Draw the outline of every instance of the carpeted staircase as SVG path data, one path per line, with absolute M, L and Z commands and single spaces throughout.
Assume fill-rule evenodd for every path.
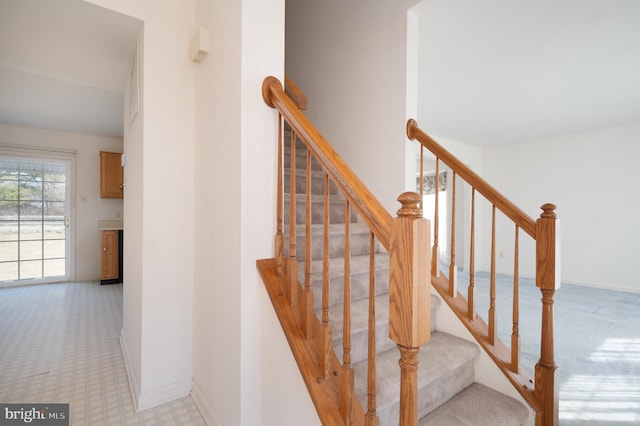
M 439 331 L 435 322 L 435 311 L 441 308 L 439 299 L 432 294 L 431 339 L 420 351 L 418 377 L 420 425 L 519 425 L 527 420 L 528 411 L 523 404 L 474 381 L 474 362 L 480 351 L 477 344 Z M 399 411 L 400 369 L 398 363 L 400 356 L 395 343 L 388 337 L 389 283 L 389 256 L 378 245 L 375 256 L 375 302 L 377 386 L 377 412 L 381 425 L 398 425 Z M 367 366 L 369 267 L 369 228 L 358 222 L 355 212 L 351 214 L 351 327 L 352 337 L 351 360 L 354 370 L 356 394 L 366 413 L 367 407 Z M 342 360 L 343 350 L 343 284 L 345 213 L 344 200 L 332 183 L 330 193 L 330 321 L 332 327 L 333 346 L 338 359 Z M 312 252 L 311 284 L 316 312 L 320 318 L 321 313 L 324 198 L 324 174 L 315 160 L 312 164 Z M 299 142 L 296 146 L 296 256 L 299 261 L 299 281 L 304 284 L 305 186 L 306 151 L 303 144 Z M 285 203 L 284 215 L 285 229 L 285 256 L 288 252 L 289 215 L 290 137 L 286 132 L 285 142 L 284 171 Z

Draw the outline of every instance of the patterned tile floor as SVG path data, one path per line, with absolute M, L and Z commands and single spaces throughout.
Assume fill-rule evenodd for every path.
M 134 409 L 119 340 L 122 321 L 122 284 L 101 286 L 98 282 L 36 285 L 0 289 L 0 403 L 70 403 L 70 425 L 86 426 L 91 425 L 202 425 L 206 424 L 190 396 L 138 413 Z

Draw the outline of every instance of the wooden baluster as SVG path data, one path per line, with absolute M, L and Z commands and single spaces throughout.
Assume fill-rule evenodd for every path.
M 350 203 L 345 199 L 345 216 L 344 267 L 343 324 L 343 358 L 342 379 L 341 410 L 345 424 L 349 425 L 352 421 L 352 403 L 354 380 L 353 369 L 351 365 L 351 313 L 350 309 L 351 293 L 350 254 Z
M 488 314 L 489 317 L 488 322 L 488 340 L 491 345 L 495 345 L 496 327 L 496 318 L 495 314 L 496 306 L 496 268 L 495 264 L 496 260 L 495 251 L 496 229 L 496 206 L 492 205 L 492 219 L 491 242 L 491 253 L 490 276 L 490 304 Z
M 284 244 L 283 221 L 283 143 L 282 128 L 283 122 L 282 115 L 278 112 L 278 145 L 277 178 L 277 199 L 276 214 L 277 228 L 274 245 L 275 245 L 275 255 L 277 275 L 281 278 L 284 274 Z
M 540 358 L 535 368 L 535 395 L 542 405 L 543 409 L 541 415 L 536 416 L 536 425 L 557 425 L 559 421 L 558 412 L 558 385 L 555 379 L 555 373 L 557 369 L 554 358 L 553 305 L 554 292 L 560 287 L 559 270 L 560 261 L 559 240 L 559 225 L 554 211 L 556 206 L 552 204 L 546 204 L 541 207 L 543 212 L 536 223 L 536 284 L 542 294 L 542 315 L 541 348 Z
M 288 286 L 286 293 L 291 306 L 297 306 L 298 300 L 298 262 L 296 256 L 296 167 L 296 152 L 295 147 L 296 135 L 292 128 L 291 133 L 291 141 L 290 182 L 290 209 L 289 220 L 290 224 L 289 241 L 289 257 L 287 263 L 287 277 Z
M 451 233 L 450 254 L 449 277 L 448 275 L 449 283 L 449 295 L 456 298 L 458 290 L 456 259 L 456 243 L 455 239 L 456 235 L 455 231 L 456 229 L 456 173 L 453 171 L 452 176 L 451 221 Z
M 397 343 L 400 353 L 401 381 L 399 426 L 418 425 L 417 368 L 419 368 L 418 355 L 421 346 L 430 339 L 430 276 L 428 268 L 429 262 L 423 262 L 429 256 L 430 224 L 423 216 L 419 204 L 419 194 L 407 192 L 400 195 L 398 199 L 403 205 L 398 211 L 398 217 L 392 220 L 390 240 L 389 330 L 389 337 Z
M 321 352 L 320 357 L 321 379 L 325 379 L 329 377 L 330 373 L 330 355 L 332 348 L 331 328 L 329 322 L 329 301 L 330 263 L 330 251 L 329 218 L 330 207 L 329 204 L 329 179 L 328 174 L 324 173 L 324 232 L 323 255 L 322 297 L 322 309 L 321 340 L 320 344 Z
M 474 320 L 476 315 L 475 308 L 475 189 L 472 187 L 471 202 L 471 215 L 470 238 L 470 256 L 469 279 L 469 284 L 467 293 L 468 299 L 468 320 Z
M 399 365 L 401 369 L 400 409 L 399 422 L 399 426 L 418 426 L 418 405 L 417 372 L 420 365 L 418 359 L 420 347 L 406 347 L 398 344 L 400 355 Z
M 438 277 L 440 276 L 440 272 L 439 261 L 440 260 L 438 242 L 439 244 L 439 190 L 439 158 L 436 157 L 435 185 L 435 194 L 434 223 L 433 227 L 434 231 L 433 245 L 432 250 L 431 273 L 433 276 Z
M 311 245 L 312 239 L 311 224 L 312 226 L 311 205 L 312 186 L 311 177 L 311 153 L 307 148 L 306 159 L 306 178 L 305 223 L 305 262 L 304 266 L 305 276 L 303 295 L 303 307 L 302 311 L 303 319 L 303 330 L 304 334 L 307 339 L 311 338 L 314 330 L 313 323 L 315 315 L 313 307 L 313 293 L 311 287 L 311 268 L 312 262 Z
M 296 230 L 296 193 L 295 180 L 296 162 L 295 131 L 291 128 L 290 153 L 290 168 L 289 191 L 290 195 L 289 216 L 290 235 L 289 242 L 289 258 L 296 257 L 296 244 L 295 240 Z
M 511 370 L 517 374 L 519 367 L 519 357 L 520 353 L 519 344 L 519 226 L 515 224 L 515 236 L 514 259 L 514 271 L 513 294 L 513 305 L 512 310 L 513 322 L 511 340 Z
M 370 238 L 369 251 L 370 255 L 369 270 L 369 295 L 368 328 L 368 344 L 367 399 L 367 412 L 365 416 L 365 426 L 378 426 L 379 422 L 379 418 L 376 411 L 376 348 L 375 295 L 375 235 L 370 231 Z
M 424 190 L 424 166 L 423 168 L 424 160 L 424 148 L 420 143 L 420 158 L 419 165 L 420 169 L 419 174 L 419 193 L 421 201 L 420 202 L 420 208 L 424 210 L 423 208 Z

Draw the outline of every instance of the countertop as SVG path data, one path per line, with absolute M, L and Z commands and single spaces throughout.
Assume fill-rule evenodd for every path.
M 123 228 L 123 221 L 121 220 L 99 220 L 98 223 L 98 229 L 102 231 L 103 230 L 122 230 Z

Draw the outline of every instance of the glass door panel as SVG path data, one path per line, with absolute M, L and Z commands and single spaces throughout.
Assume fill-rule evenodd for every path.
M 69 161 L 8 157 L 0 157 L 0 282 L 12 281 L 35 280 L 67 279 L 68 227 L 69 206 L 67 200 L 70 191 L 67 184 L 70 166 Z

